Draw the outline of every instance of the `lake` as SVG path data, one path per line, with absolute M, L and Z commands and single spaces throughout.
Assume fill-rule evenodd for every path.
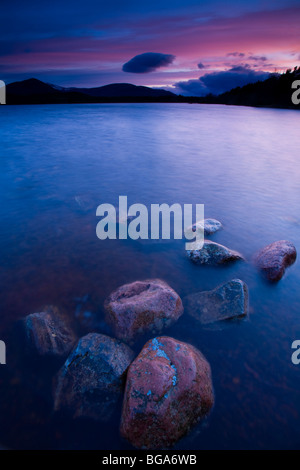
M 175 449 L 256 449 L 300 448 L 300 367 L 291 362 L 291 343 L 300 338 L 300 266 L 297 260 L 278 284 L 266 283 L 253 265 L 252 258 L 257 250 L 276 240 L 288 239 L 300 250 L 300 113 L 294 110 L 264 109 L 214 105 L 164 104 L 92 104 L 77 105 L 0 106 L 0 201 L 1 230 L 0 235 L 0 294 L 1 304 L 0 337 L 7 345 L 7 366 L 0 365 L 0 444 L 13 448 L 56 449 L 131 449 L 130 445 L 119 437 L 120 402 L 111 421 L 106 425 L 88 423 L 78 424 L 61 420 L 52 415 L 50 399 L 51 380 L 47 375 L 21 360 L 22 353 L 14 332 L 15 321 L 49 303 L 62 307 L 73 319 L 80 306 L 91 313 L 98 331 L 107 333 L 103 310 L 104 299 L 119 285 L 140 279 L 161 278 L 170 284 L 181 297 L 203 290 L 209 290 L 231 279 L 240 278 L 248 284 L 250 300 L 249 319 L 203 328 L 186 314 L 163 333 L 197 346 L 211 364 L 215 396 L 215 406 L 209 418 L 176 444 Z M 210 239 L 242 253 L 247 261 L 216 268 L 193 265 L 185 255 L 184 240 L 155 241 L 149 240 L 99 240 L 96 235 L 96 207 L 104 202 L 118 205 L 119 195 L 127 195 L 129 204 L 204 204 L 205 216 L 219 219 L 224 227 Z M 77 327 L 82 335 L 94 327 L 82 323 Z M 136 343 L 135 352 L 139 352 L 145 341 Z

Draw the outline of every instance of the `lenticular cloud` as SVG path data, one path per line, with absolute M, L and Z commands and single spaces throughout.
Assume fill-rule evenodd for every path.
M 165 66 L 167 66 L 172 63 L 176 56 L 170 54 L 156 53 L 152 52 L 148 52 L 136 56 L 123 65 L 122 69 L 124 72 L 135 73 L 147 73 L 155 71 L 158 68 Z

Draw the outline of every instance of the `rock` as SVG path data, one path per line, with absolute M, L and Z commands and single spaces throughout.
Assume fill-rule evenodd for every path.
M 234 318 L 238 318 L 246 316 L 248 312 L 248 287 L 244 282 L 238 279 L 234 279 L 210 291 L 205 291 L 190 295 L 184 298 L 184 304 L 187 312 L 202 324 L 209 324 L 218 321 L 226 320 Z
M 204 230 L 204 235 L 206 236 L 210 235 L 214 233 L 222 228 L 222 224 L 218 220 L 207 218 L 209 219 L 204 219 L 197 222 L 190 227 L 190 229 L 194 232 L 197 230 L 203 232 Z
M 54 306 L 48 306 L 44 308 L 42 312 L 30 314 L 23 321 L 23 325 L 25 328 L 25 339 L 28 350 L 37 357 L 42 357 L 65 359 L 72 349 L 78 339 L 70 326 L 67 318 Z
M 296 249 L 294 245 L 290 242 L 286 240 L 280 240 L 282 241 L 277 241 L 267 246 L 258 252 L 255 256 L 254 260 L 257 267 L 261 270 L 263 274 L 268 280 L 273 281 L 279 281 L 285 273 L 285 269 L 294 263 L 296 259 L 297 255 Z
M 214 265 L 223 264 L 233 261 L 238 260 L 244 259 L 240 253 L 233 251 L 222 245 L 205 239 L 202 249 L 188 250 L 186 252 L 188 257 L 196 264 Z
M 125 379 L 127 369 L 134 357 L 132 350 L 126 345 L 117 340 L 101 334 L 94 333 L 90 333 L 79 340 L 77 345 L 57 375 L 56 380 L 56 385 L 54 391 L 54 410 L 67 412 L 74 418 L 82 417 L 104 422 L 109 420 L 114 410 L 115 406 L 121 395 Z
M 169 447 L 174 444 L 189 431 L 190 427 L 208 414 L 212 407 L 214 400 L 210 366 L 202 354 L 192 346 L 169 337 L 157 337 L 147 342 L 139 355 L 130 366 L 128 371 L 122 413 L 120 432 L 135 447 L 152 449 Z
M 133 341 L 138 335 L 149 331 L 160 332 L 163 328 L 168 326 L 175 322 L 183 313 L 183 308 L 181 300 L 179 296 L 168 284 L 161 280 L 157 279 L 150 279 L 152 280 L 138 281 L 124 285 L 119 288 L 110 295 L 105 302 L 106 318 L 108 322 L 112 327 L 116 336 L 117 337 L 127 342 Z

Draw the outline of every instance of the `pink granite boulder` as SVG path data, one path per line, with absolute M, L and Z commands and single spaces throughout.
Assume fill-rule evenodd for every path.
M 282 241 L 277 241 L 267 246 L 261 250 L 255 255 L 254 260 L 255 263 L 258 268 L 268 280 L 275 282 L 280 280 L 283 276 L 287 267 L 291 266 L 295 262 L 297 255 L 296 249 L 294 245 L 290 242 L 286 240 L 280 240 Z
M 160 332 L 166 327 L 177 321 L 183 312 L 183 307 L 182 302 L 178 294 L 164 281 L 157 279 L 150 279 L 152 280 L 138 281 L 124 285 L 119 288 L 110 295 L 105 302 L 106 318 L 107 322 L 112 326 L 116 337 L 127 342 L 132 342 L 138 335 L 149 331 L 155 334 Z
M 130 441 L 132 445 L 138 448 L 156 449 L 170 447 L 186 434 L 193 425 L 207 415 L 213 406 L 214 400 L 210 366 L 200 351 L 190 345 L 169 337 L 157 337 L 147 342 L 138 356 L 129 367 L 127 377 L 120 429 L 122 436 Z

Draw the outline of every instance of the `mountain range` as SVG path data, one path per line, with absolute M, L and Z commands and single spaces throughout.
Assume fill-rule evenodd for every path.
M 152 88 L 125 83 L 119 83 L 91 88 L 66 88 L 43 82 L 34 78 L 8 84 L 6 88 L 6 104 L 55 104 L 84 103 L 151 102 L 172 103 L 219 104 L 282 108 L 300 109 L 300 105 L 293 104 L 291 98 L 293 92 L 291 84 L 300 79 L 300 67 L 295 67 L 294 70 L 288 70 L 282 74 L 274 74 L 268 79 L 236 88 L 216 96 L 210 94 L 204 97 L 182 96 L 163 89 Z
M 7 98 L 7 104 L 38 104 L 42 103 L 46 104 L 51 103 L 86 103 L 109 102 L 154 101 L 172 101 L 177 96 L 173 93 L 162 89 L 156 89 L 124 83 L 112 84 L 99 87 L 89 88 L 66 88 L 46 83 L 34 78 L 8 84 L 6 88 Z

